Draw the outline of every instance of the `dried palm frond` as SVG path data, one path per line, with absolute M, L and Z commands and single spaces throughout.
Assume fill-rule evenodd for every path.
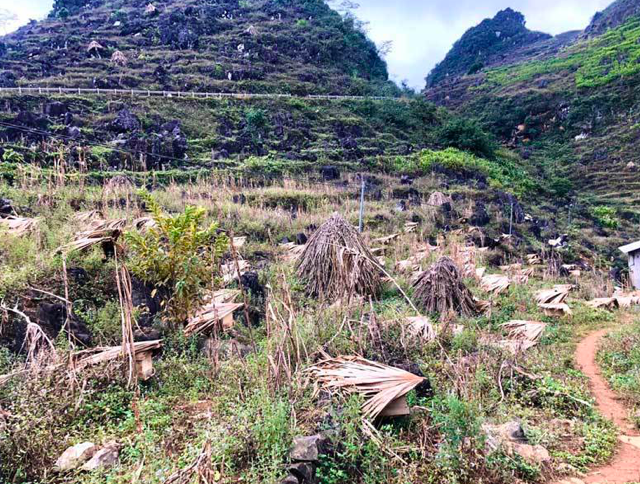
M 408 331 L 411 336 L 417 337 L 427 342 L 432 341 L 436 338 L 437 334 L 436 333 L 435 327 L 432 322 L 429 318 L 420 316 L 421 317 L 411 317 L 407 318 L 408 326 Z
M 508 289 L 511 283 L 508 277 L 500 275 L 487 275 L 482 277 L 480 285 L 485 292 L 492 293 L 496 295 L 500 294 Z
M 586 305 L 592 308 L 597 309 L 613 309 L 617 307 L 617 303 L 615 298 L 610 297 L 608 298 L 597 298 L 593 300 L 586 303 Z
M 239 278 L 244 271 L 249 268 L 249 263 L 244 260 L 238 260 L 238 267 L 235 266 L 237 265 L 233 262 L 225 264 L 222 264 L 221 268 L 223 277 L 223 281 L 225 285 L 230 283 L 235 280 L 239 279 Z M 237 272 L 239 267 L 240 274 Z
M 493 307 L 493 303 L 491 301 L 481 300 L 474 298 L 478 312 L 485 315 L 490 315 Z
M 291 243 L 280 244 L 280 247 L 284 249 L 286 252 L 283 258 L 286 261 L 292 262 L 297 260 L 304 250 L 306 246 L 304 245 L 297 245 L 293 242 L 289 242 Z
M 414 296 L 419 305 L 428 312 L 440 314 L 441 318 L 445 318 L 452 312 L 469 317 L 477 312 L 477 307 L 471 292 L 465 285 L 458 269 L 454 262 L 449 258 L 443 257 L 420 275 L 414 284 L 415 291 Z
M 4 218 L 0 218 L 0 229 L 4 229 L 11 235 L 20 237 L 34 231 L 38 226 L 38 219 L 12 216 Z
M 539 291 L 536 293 L 535 298 L 538 304 L 538 305 L 547 304 L 559 304 L 564 303 L 573 287 L 572 285 L 558 285 L 550 289 Z
M 526 256 L 527 264 L 532 265 L 539 265 L 543 263 L 542 259 L 541 258 L 538 254 L 529 254 Z
M 358 356 L 350 356 L 325 360 L 307 370 L 320 386 L 326 390 L 344 390 L 348 392 L 355 392 L 364 396 L 367 400 L 363 407 L 363 412 L 366 417 L 373 418 L 377 417 L 388 407 L 422 383 L 426 379 L 403 370 L 368 360 Z
M 201 308 L 189 321 L 184 330 L 184 334 L 188 337 L 197 334 L 204 333 L 217 326 L 223 330 L 227 330 L 233 327 L 233 313 L 244 306 L 244 304 L 232 303 L 222 303 L 212 302 Z
M 419 271 L 420 266 L 410 259 L 408 260 L 402 260 L 397 262 L 395 266 L 396 270 L 401 273 L 414 272 Z
M 219 303 L 230 303 L 235 301 L 241 293 L 241 291 L 236 289 L 223 289 L 210 293 L 204 296 L 204 301 L 208 303 L 210 302 Z
M 115 243 L 122 233 L 127 223 L 127 219 L 116 219 L 108 221 L 96 220 L 90 224 L 88 229 L 79 233 L 73 242 L 62 247 L 61 250 L 66 251 L 83 250 L 94 246 L 98 244 L 109 242 Z
M 636 296 L 631 295 L 619 294 L 614 294 L 613 298 L 618 306 L 618 307 L 623 308 L 630 308 L 632 305 L 636 305 L 640 304 L 640 298 Z
M 88 210 L 90 211 L 80 212 L 73 216 L 73 220 L 86 225 L 91 223 L 95 223 L 97 221 L 103 221 L 104 217 L 103 213 L 99 210 Z
M 415 232 L 419 224 L 416 222 L 406 222 L 404 226 L 404 232 L 407 233 L 411 233 Z
M 400 234 L 396 233 L 385 237 L 378 238 L 371 241 L 372 244 L 387 245 L 394 241 L 398 238 Z
M 480 268 L 476 268 L 475 273 L 475 278 L 481 280 L 485 275 L 487 269 L 486 267 L 482 267 Z
M 150 217 L 141 217 L 134 220 L 132 224 L 135 229 L 142 232 L 146 232 L 148 230 L 157 226 L 157 223 L 154 218 Z
M 80 351 L 70 355 L 71 366 L 75 370 L 81 370 L 87 367 L 103 363 L 117 359 L 124 355 L 124 351 L 122 346 L 115 346 L 113 347 L 98 347 Z M 160 349 L 162 345 L 162 340 L 155 340 L 153 341 L 148 341 L 133 343 L 136 354 Z
M 520 271 L 522 268 L 522 264 L 518 263 L 515 264 L 505 265 L 498 267 L 504 272 L 512 273 L 515 272 Z
M 243 247 L 246 243 L 247 239 L 246 235 L 241 237 L 234 237 L 233 240 L 233 244 L 236 249 Z
M 525 351 L 538 343 L 546 327 L 545 323 L 532 321 L 512 320 L 502 325 L 508 332 L 511 339 L 516 340 L 519 344 L 518 346 L 521 351 Z
M 439 207 L 448 203 L 452 203 L 453 201 L 452 199 L 441 192 L 436 191 L 431 194 L 427 202 L 428 205 L 432 206 Z
M 374 257 L 369 249 L 365 244 L 357 230 L 338 214 L 334 213 L 310 238 L 297 263 L 297 274 L 306 284 L 308 294 L 325 300 L 338 299 L 345 296 L 350 297 L 356 295 L 376 295 L 379 291 L 381 284 L 381 274 Z
M 530 278 L 534 275 L 534 271 L 533 267 L 528 269 L 523 269 L 515 271 L 512 275 L 511 281 L 516 284 L 521 284 L 523 285 L 528 283 Z
M 565 303 L 548 303 L 544 304 L 538 304 L 538 307 L 542 309 L 545 315 L 551 317 L 559 317 L 567 315 L 570 316 L 573 314 L 569 306 Z

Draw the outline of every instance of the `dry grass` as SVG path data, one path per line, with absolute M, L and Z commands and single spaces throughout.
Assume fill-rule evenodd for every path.
M 443 319 L 454 313 L 465 316 L 473 316 L 477 311 L 477 305 L 471 292 L 463 282 L 459 269 L 449 257 L 443 257 L 420 275 L 414 285 L 415 290 L 414 297 L 417 303 L 427 312 L 440 314 Z
M 356 229 L 339 214 L 335 213 L 310 238 L 297 263 L 297 273 L 306 284 L 308 294 L 324 300 L 332 300 L 359 295 L 366 296 L 378 294 L 381 284 L 381 276 L 373 255 Z

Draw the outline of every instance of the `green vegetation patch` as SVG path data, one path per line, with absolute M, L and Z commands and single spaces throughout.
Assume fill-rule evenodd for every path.
M 602 86 L 616 80 L 632 76 L 640 72 L 640 19 L 633 18 L 620 27 L 611 30 L 599 37 L 586 41 L 580 42 L 569 48 L 564 55 L 541 61 L 534 61 L 488 70 L 485 85 L 494 86 L 508 86 L 528 81 L 540 75 L 557 73 L 563 71 L 575 72 L 575 78 L 576 86 L 580 88 L 590 88 Z

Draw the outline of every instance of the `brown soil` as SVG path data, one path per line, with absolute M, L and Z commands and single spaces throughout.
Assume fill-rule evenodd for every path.
M 579 343 L 575 356 L 578 366 L 589 379 L 592 394 L 596 401 L 598 409 L 603 416 L 611 420 L 619 429 L 622 434 L 618 437 L 620 442 L 615 456 L 611 462 L 605 466 L 593 470 L 580 479 L 570 479 L 557 483 L 614 484 L 623 484 L 640 482 L 640 434 L 627 419 L 628 410 L 609 387 L 596 362 L 596 354 L 600 340 L 611 330 L 601 330 L 591 334 Z

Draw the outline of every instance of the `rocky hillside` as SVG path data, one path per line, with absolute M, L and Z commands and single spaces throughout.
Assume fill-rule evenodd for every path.
M 359 94 L 392 94 L 398 91 L 388 80 L 386 64 L 379 56 L 375 45 L 349 19 L 344 19 L 321 0 L 295 0 L 160 0 L 150 3 L 146 0 L 57 0 L 49 18 L 41 22 L 34 22 L 0 40 L 0 86 L 59 86 L 109 88 L 129 88 L 223 92 L 249 92 Z
M 637 109 L 639 101 L 637 87 L 640 82 L 640 21 L 635 3 L 619 0 L 595 17 L 591 25 L 582 33 L 568 33 L 551 39 L 546 38 L 502 57 L 490 59 L 479 69 L 449 77 L 446 83 L 430 83 L 425 92 L 427 98 L 454 111 L 477 118 L 506 144 L 515 149 L 556 188 L 556 195 L 582 202 L 608 205 L 623 216 L 637 217 L 640 181 L 637 153 L 640 146 Z M 468 54 L 459 64 L 470 65 L 476 57 Z M 439 65 L 429 77 L 433 80 L 442 71 Z M 457 43 L 448 58 L 460 51 Z
M 550 39 L 550 35 L 538 32 L 532 32 L 525 27 L 525 19 L 522 14 L 508 8 L 498 13 L 493 19 L 487 19 L 475 27 L 468 30 L 454 45 L 443 61 L 434 68 L 427 78 L 427 87 L 436 86 L 450 79 L 467 74 L 472 74 L 479 71 L 488 65 L 498 64 L 514 52 L 521 48 L 531 44 Z

